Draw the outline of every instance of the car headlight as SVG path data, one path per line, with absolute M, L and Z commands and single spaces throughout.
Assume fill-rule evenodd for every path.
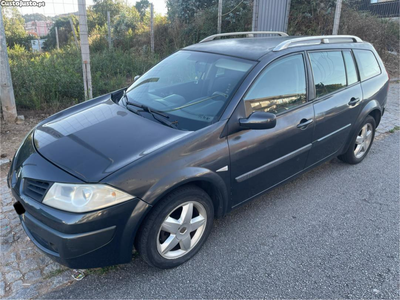
M 54 183 L 47 193 L 42 203 L 44 204 L 61 210 L 78 213 L 96 210 L 117 204 L 133 198 L 133 196 L 109 186 L 98 184 L 74 184 Z

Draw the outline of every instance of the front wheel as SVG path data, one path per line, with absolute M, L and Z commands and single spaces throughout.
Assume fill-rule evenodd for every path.
M 357 132 L 356 136 L 352 140 L 347 152 L 339 156 L 338 158 L 347 163 L 352 164 L 357 164 L 361 162 L 365 158 L 371 147 L 374 139 L 375 133 L 376 124 L 375 120 L 372 116 L 368 116 L 362 124 Z
M 172 268 L 184 263 L 196 254 L 204 243 L 211 231 L 214 215 L 213 205 L 211 199 L 205 191 L 195 186 L 185 186 L 171 193 L 159 202 L 143 223 L 136 240 L 136 248 L 144 260 L 151 265 L 163 269 Z

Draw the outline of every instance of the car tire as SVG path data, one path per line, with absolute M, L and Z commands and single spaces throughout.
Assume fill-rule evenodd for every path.
M 163 269 L 174 268 L 184 263 L 193 257 L 200 249 L 209 235 L 212 228 L 214 216 L 214 210 L 212 201 L 207 193 L 199 187 L 192 185 L 187 185 L 172 192 L 165 197 L 152 209 L 139 230 L 135 243 L 136 249 L 145 262 L 152 266 Z
M 375 134 L 376 124 L 375 120 L 372 116 L 368 116 L 364 121 L 359 127 L 351 141 L 349 146 L 347 152 L 337 157 L 344 162 L 351 164 L 357 164 L 361 162 L 367 155 L 373 143 L 374 138 Z

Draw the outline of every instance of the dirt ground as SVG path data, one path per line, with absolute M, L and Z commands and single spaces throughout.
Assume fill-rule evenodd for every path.
M 1 146 L 0 151 L 1 159 L 5 159 L 12 160 L 13 156 L 24 138 L 29 131 L 37 124 L 44 119 L 51 115 L 50 113 L 46 113 L 31 111 L 22 111 L 18 111 L 18 115 L 24 115 L 25 119 L 25 123 L 21 124 L 10 123 L 8 124 L 1 120 L 0 144 Z M 1 165 L 1 178 L 8 172 L 9 163 Z

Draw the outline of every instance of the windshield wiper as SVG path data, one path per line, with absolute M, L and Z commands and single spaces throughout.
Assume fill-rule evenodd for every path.
M 133 113 L 138 114 L 136 115 L 142 116 L 139 112 L 138 110 L 130 108 L 131 107 L 126 106 L 127 109 Z
M 157 114 L 166 118 L 169 118 L 169 116 L 165 114 L 160 111 L 154 110 L 149 107 L 139 103 L 130 101 L 125 91 L 123 96 L 126 100 L 126 105 L 130 105 L 138 107 L 144 110 L 144 111 L 149 113 L 153 115 L 153 114 Z
M 156 114 L 152 114 L 153 118 L 159 122 L 165 125 L 175 129 L 178 129 L 178 127 L 174 124 L 178 122 L 174 121 L 176 122 L 171 122 L 167 120 L 156 118 L 157 115 Z
M 159 115 L 168 119 L 169 117 L 168 115 L 164 114 L 161 112 L 151 109 L 148 107 L 139 103 L 130 101 L 125 91 L 123 96 L 125 99 L 125 105 L 127 109 L 136 114 L 141 115 L 138 110 L 135 110 L 131 108 L 129 108 L 129 105 L 141 108 L 144 111 L 150 113 L 155 120 L 165 125 L 175 129 L 179 128 L 174 124 L 177 122 L 171 122 L 167 120 L 160 119 L 155 117 Z

